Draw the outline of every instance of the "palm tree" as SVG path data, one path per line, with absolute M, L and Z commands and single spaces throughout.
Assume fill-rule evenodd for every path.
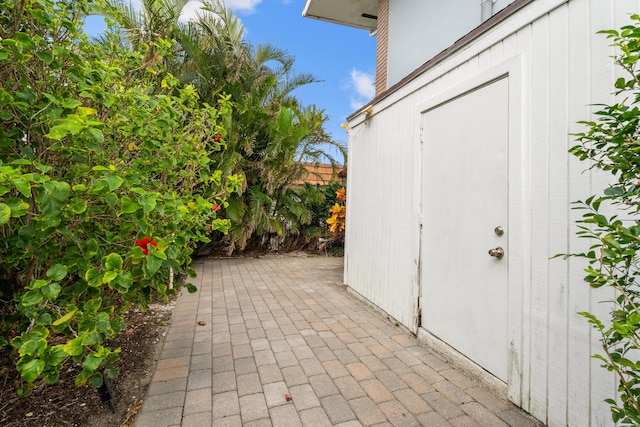
M 321 128 L 326 120 L 324 112 L 313 107 L 304 108 L 293 94 L 294 89 L 318 81 L 309 73 L 294 73 L 294 58 L 281 49 L 268 44 L 253 46 L 246 42 L 242 23 L 221 0 L 206 0 L 202 9 L 188 23 L 179 20 L 187 0 L 144 0 L 142 7 L 138 12 L 122 0 L 106 0 L 102 12 L 114 18 L 122 27 L 128 43 L 147 43 L 162 38 L 174 39 L 176 55 L 167 64 L 167 69 L 185 83 L 192 84 L 197 90 L 201 101 L 214 105 L 222 94 L 230 95 L 234 106 L 231 120 L 226 124 L 225 149 L 213 155 L 218 168 L 223 171 L 223 176 L 234 173 L 245 177 L 245 191 L 240 195 L 231 196 L 226 213 L 232 221 L 230 249 L 243 248 L 253 236 L 259 239 L 275 235 L 300 232 L 300 224 L 310 221 L 310 212 L 303 207 L 304 201 L 291 185 L 305 173 L 303 162 L 318 163 L 323 160 L 337 166 L 338 161 L 326 155 L 322 148 L 323 144 L 335 145 L 344 156 L 344 147 L 332 140 Z
M 130 0 L 103 0 L 93 6 L 92 14 L 101 15 L 111 18 L 116 21 L 125 34 L 128 43 L 135 45 L 153 42 L 159 39 L 171 40 L 177 38 L 183 25 L 179 21 L 181 15 L 189 0 L 142 0 L 141 8 L 137 9 Z

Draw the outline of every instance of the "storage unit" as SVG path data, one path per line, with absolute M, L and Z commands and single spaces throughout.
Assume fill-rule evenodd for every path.
M 607 290 L 592 291 L 582 279 L 585 260 L 553 258 L 556 254 L 582 252 L 590 243 L 575 236 L 578 212 L 570 204 L 603 190 L 609 177 L 584 171 L 588 167 L 567 152 L 576 142 L 569 134 L 583 130 L 577 121 L 593 119 L 594 104 L 612 104 L 615 79 L 621 75 L 610 56 L 617 54 L 599 30 L 618 28 L 629 22 L 629 14 L 640 12 L 638 0 L 523 0 L 494 2 L 492 16 L 483 22 L 480 16 L 483 2 L 465 2 L 465 11 L 434 0 L 365 0 L 358 2 L 369 8 L 376 5 L 378 47 L 378 93 L 371 103 L 350 117 L 345 266 L 344 283 L 440 350 L 487 379 L 518 405 L 549 426 L 612 426 L 609 408 L 602 400 L 615 395 L 616 379 L 589 356 L 600 350 L 598 337 L 577 311 L 589 311 L 606 316 L 609 307 L 599 302 L 610 297 Z M 445 39 L 457 41 L 433 56 L 429 47 L 406 49 L 398 56 L 395 52 L 436 25 Z M 341 19 L 338 5 L 325 19 L 350 25 L 348 17 Z M 479 19 L 459 18 L 472 9 Z M 307 0 L 307 11 L 324 0 Z M 441 25 L 460 21 L 477 23 L 462 25 Z M 406 67 L 419 63 L 419 67 L 408 72 Z M 411 15 L 415 19 L 394 21 Z

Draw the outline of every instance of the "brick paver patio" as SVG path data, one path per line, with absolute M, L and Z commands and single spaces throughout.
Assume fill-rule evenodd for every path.
M 406 331 L 393 325 L 378 311 L 342 288 L 342 258 L 270 255 L 264 257 L 200 261 L 196 266 L 198 293 L 183 293 L 177 303 L 156 370 L 136 422 L 135 427 L 182 426 L 186 427 L 233 426 L 484 426 L 534 426 L 539 425 L 512 404 L 496 396 L 433 354 Z

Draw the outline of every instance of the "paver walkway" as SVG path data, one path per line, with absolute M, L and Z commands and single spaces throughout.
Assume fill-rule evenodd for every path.
M 344 426 L 533 426 L 538 425 L 513 405 L 497 397 L 434 355 L 407 332 L 393 325 L 379 312 L 339 286 L 342 280 L 342 258 L 270 255 L 264 257 L 204 261 L 196 264 L 198 293 L 183 293 L 177 303 L 156 370 L 136 422 L 136 427 L 182 426 Z

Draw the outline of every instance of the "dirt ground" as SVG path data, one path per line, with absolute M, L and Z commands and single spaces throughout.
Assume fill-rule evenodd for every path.
M 114 404 L 115 413 L 105 404 L 101 402 L 97 390 L 90 386 L 75 387 L 74 378 L 80 370 L 77 366 L 71 367 L 60 375 L 61 380 L 59 384 L 49 387 L 43 384 L 37 385 L 28 397 L 16 397 L 16 389 L 19 385 L 19 375 L 13 366 L 0 357 L 0 427 L 131 427 L 146 391 L 155 367 L 161 344 L 175 304 L 172 302 L 167 305 L 152 305 L 149 311 L 143 313 L 138 310 L 133 310 L 126 315 L 127 330 L 115 338 L 109 346 L 122 349 L 117 366 L 121 374 L 113 382 L 115 394 Z

